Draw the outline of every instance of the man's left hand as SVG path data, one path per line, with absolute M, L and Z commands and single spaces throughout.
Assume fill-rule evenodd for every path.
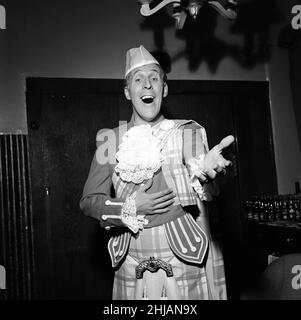
M 229 147 L 234 141 L 234 136 L 230 135 L 222 139 L 220 143 L 215 146 L 205 155 L 204 162 L 204 172 L 207 176 L 208 178 L 213 179 L 215 178 L 217 174 L 222 172 L 225 173 L 226 171 L 226 167 L 230 166 L 232 165 L 231 161 L 227 160 L 223 157 L 222 152 L 225 148 Z

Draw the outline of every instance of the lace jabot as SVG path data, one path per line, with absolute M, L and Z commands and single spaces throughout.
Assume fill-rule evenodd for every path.
M 119 150 L 116 154 L 116 158 L 118 162 L 115 168 L 115 172 L 119 174 L 121 179 L 126 182 L 132 182 L 136 184 L 140 184 L 145 180 L 152 178 L 155 172 L 159 170 L 164 159 L 161 153 L 163 146 L 162 140 L 160 138 L 160 133 L 171 129 L 176 124 L 171 120 L 165 119 L 153 127 L 148 124 L 135 126 L 131 128 L 123 135 L 122 140 L 119 146 Z

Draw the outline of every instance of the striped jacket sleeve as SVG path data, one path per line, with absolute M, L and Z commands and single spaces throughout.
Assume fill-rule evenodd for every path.
M 219 193 L 219 187 L 217 183 L 213 181 L 202 183 L 201 175 L 197 177 L 193 175 L 191 166 L 188 164 L 193 163 L 201 163 L 203 160 L 205 155 L 209 150 L 206 132 L 204 128 L 196 123 L 194 122 L 185 125 L 183 136 L 183 154 L 184 162 L 187 168 L 191 178 L 191 184 L 194 189 L 198 194 L 201 200 L 210 201 L 213 199 L 213 196 L 217 196 Z

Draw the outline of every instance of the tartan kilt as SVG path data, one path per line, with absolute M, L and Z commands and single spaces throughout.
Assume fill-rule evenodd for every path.
M 219 260 L 220 255 L 217 252 L 213 242 L 209 245 L 208 256 L 204 266 L 199 266 L 182 262 L 171 251 L 166 238 L 163 226 L 160 226 L 143 230 L 138 237 L 132 237 L 128 253 L 124 261 L 117 270 L 116 268 L 113 289 L 113 300 L 125 300 L 148 299 L 148 283 L 145 279 L 145 273 L 141 285 L 136 278 L 135 269 L 139 262 L 143 260 L 148 259 L 152 256 L 162 260 L 171 264 L 172 266 L 176 288 L 181 296 L 174 299 L 190 300 L 226 299 L 226 291 L 223 264 L 223 260 Z M 150 274 L 152 286 L 157 285 L 162 287 L 167 278 L 164 272 L 160 275 L 158 271 L 154 274 Z M 160 296 L 153 299 L 165 299 Z M 167 295 L 166 299 L 174 300 Z

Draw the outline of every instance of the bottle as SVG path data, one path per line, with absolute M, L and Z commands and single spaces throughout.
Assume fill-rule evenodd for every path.
M 293 200 L 291 196 L 289 199 L 288 212 L 288 220 L 293 221 L 295 221 L 295 212 L 293 204 Z
M 275 197 L 274 195 L 274 205 L 275 217 L 275 221 L 280 221 L 281 219 L 281 213 L 280 200 L 280 196 L 276 195 Z
M 295 217 L 295 221 L 297 222 L 301 222 L 301 199 L 297 197 L 296 198 L 294 202 Z
M 281 210 L 281 220 L 283 221 L 287 221 L 288 219 L 288 208 L 287 203 L 288 201 L 286 196 L 281 196 L 280 206 Z
M 275 221 L 275 212 L 273 199 L 272 197 L 268 197 L 267 205 L 265 206 L 267 206 L 266 211 L 267 209 L 267 220 L 268 222 L 272 222 Z

